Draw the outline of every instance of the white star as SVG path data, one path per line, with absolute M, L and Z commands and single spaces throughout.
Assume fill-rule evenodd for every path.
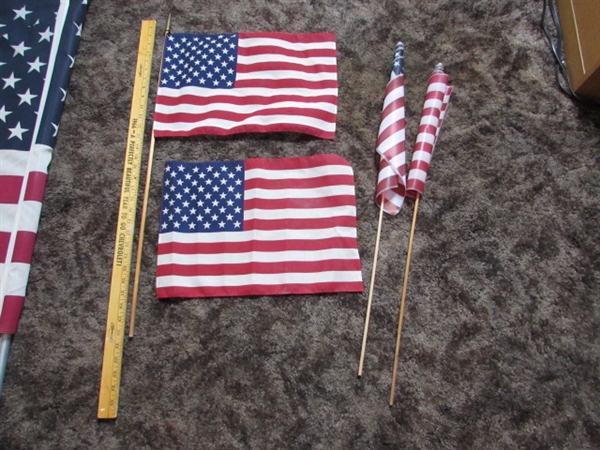
M 69 67 L 72 68 L 74 64 L 75 61 L 74 57 L 73 57 L 70 55 L 67 56 L 70 58 L 71 62 Z
M 22 94 L 17 94 L 21 99 L 21 100 L 19 104 L 20 105 L 24 103 L 31 105 L 31 100 L 38 96 L 30 93 L 30 89 L 28 89 L 26 93 Z
M 26 19 L 27 14 L 29 14 L 33 11 L 27 11 L 25 6 L 24 6 L 19 10 L 13 10 L 15 13 L 15 20 L 19 18 Z
M 66 98 L 67 92 L 65 89 L 61 88 L 60 87 L 61 92 L 62 90 L 63 96 L 61 100 L 62 101 L 64 102 Z
M 54 128 L 53 137 L 56 137 L 57 135 L 57 134 L 59 127 L 57 124 L 51 123 L 51 124 Z
M 4 89 L 5 89 L 9 86 L 13 88 L 14 90 L 15 86 L 15 83 L 21 80 L 22 79 L 14 77 L 14 72 L 7 78 L 3 78 L 3 81 L 5 81 L 5 84 Z
M 27 131 L 30 131 L 27 129 L 21 128 L 20 122 L 18 122 L 16 127 L 8 129 L 11 131 L 11 136 L 10 134 L 9 139 L 13 138 L 14 137 L 18 137 L 21 141 L 22 139 L 22 134 Z
M 24 41 L 19 44 L 15 46 L 13 45 L 11 45 L 15 52 L 13 56 L 15 56 L 19 54 L 23 56 L 24 56 L 25 51 L 26 51 L 32 48 L 28 47 L 27 47 L 24 45 Z
M 46 40 L 49 42 L 51 42 L 51 37 L 52 37 L 54 33 L 50 31 L 50 27 L 48 27 L 46 31 L 42 32 L 38 32 L 40 35 L 41 36 L 39 42 Z
M 74 22 L 74 26 L 75 25 L 77 29 L 76 36 L 81 36 L 82 26 L 81 24 L 78 24 Z
M 1 120 L 6 123 L 6 117 L 13 112 L 9 111 L 7 111 L 4 104 L 0 110 L 0 120 Z
M 28 72 L 28 73 L 35 70 L 35 71 L 40 72 L 41 67 L 47 64 L 45 63 L 40 62 L 39 58 L 38 56 L 34 62 L 28 62 L 29 66 L 30 64 L 30 69 Z

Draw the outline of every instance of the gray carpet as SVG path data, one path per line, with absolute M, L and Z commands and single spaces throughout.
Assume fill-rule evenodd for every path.
M 14 337 L 0 407 L 0 448 L 7 449 L 595 449 L 600 448 L 600 250 L 600 109 L 572 101 L 556 87 L 552 55 L 540 28 L 542 2 L 525 0 L 279 1 L 115 1 L 91 2 L 49 175 L 26 301 L 18 334 Z M 332 142 L 291 134 L 171 139 L 156 142 L 135 338 L 126 342 L 117 420 L 97 421 L 96 412 L 118 204 L 140 23 L 145 17 L 158 20 L 153 73 L 158 73 L 161 33 L 171 11 L 173 32 L 328 31 L 337 35 L 340 90 L 337 136 Z M 359 245 L 366 290 L 361 294 L 157 301 L 154 292 L 160 182 L 164 160 L 176 159 L 196 161 L 309 155 L 334 152 L 348 159 L 355 170 Z M 379 210 L 373 202 L 377 171 L 375 144 L 383 95 L 396 41 L 406 43 L 406 95 L 409 150 L 413 147 L 427 81 L 436 62 L 443 62 L 455 88 L 419 210 L 400 357 L 396 404 L 388 407 L 397 316 L 413 203 L 409 201 L 399 216 L 384 218 L 364 376 L 356 377 Z

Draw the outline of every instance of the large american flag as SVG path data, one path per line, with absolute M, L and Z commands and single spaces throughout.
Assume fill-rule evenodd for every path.
M 449 85 L 449 77 L 443 70 L 443 66 L 439 63 L 429 79 L 423 107 L 414 150 L 412 156 L 406 187 L 406 195 L 410 197 L 416 197 L 423 194 L 434 150 L 448 106 L 453 87 Z
M 165 167 L 157 267 L 157 296 L 161 298 L 296 294 L 330 292 L 361 292 L 363 288 L 360 260 L 357 247 L 355 192 L 352 168 L 343 157 L 325 154 L 309 157 L 194 163 L 176 161 L 168 162 Z
M 161 79 L 157 94 L 153 133 L 158 137 L 210 134 L 223 135 L 247 132 L 299 132 L 327 139 L 334 139 L 336 125 L 338 88 L 335 35 L 328 33 L 298 34 L 256 32 L 250 33 L 205 35 L 201 34 L 171 34 L 166 37 Z
M 404 53 L 404 44 L 399 42 L 396 46 L 393 64 L 389 82 L 386 87 L 384 102 L 381 114 L 380 125 L 377 142 L 377 152 L 381 155 L 376 192 L 376 201 L 388 214 L 398 214 L 403 206 L 406 193 L 406 161 L 405 146 L 406 134 L 404 75 L 403 71 Z
M 69 78 L 87 6 L 87 1 L 45 0 L 2 0 L 0 6 L 0 333 L 11 334 L 16 332 L 26 292 L 26 288 L 41 209 L 47 174 L 65 98 Z

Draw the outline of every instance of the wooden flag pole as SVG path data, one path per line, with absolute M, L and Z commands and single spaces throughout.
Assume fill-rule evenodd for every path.
M 396 340 L 394 361 L 392 377 L 391 393 L 390 394 L 389 405 L 393 406 L 394 402 L 397 373 L 397 369 L 399 357 L 401 336 L 405 306 L 411 257 L 418 209 L 420 194 L 417 193 L 414 206 L 411 228 L 409 238 L 407 253 L 404 276 L 397 330 Z
M 382 198 L 380 209 L 376 239 L 372 271 L 369 290 L 366 314 L 362 342 L 358 373 L 358 377 L 362 376 L 363 367 L 366 348 L 366 344 L 368 332 L 371 311 L 375 277 L 379 250 L 380 237 L 382 225 L 384 199 Z
M 139 288 L 139 282 L 145 232 L 145 226 L 149 196 L 152 166 L 153 162 L 155 145 L 154 126 L 152 129 L 148 157 L 144 193 L 140 223 L 137 252 L 133 286 L 132 300 L 130 316 L 129 331 L 128 337 L 132 338 L 134 334 L 135 319 Z M 165 38 L 170 32 L 171 14 L 169 14 L 164 35 Z M 158 77 L 159 84 L 162 73 L 162 60 L 164 53 L 164 42 L 161 57 L 161 66 Z

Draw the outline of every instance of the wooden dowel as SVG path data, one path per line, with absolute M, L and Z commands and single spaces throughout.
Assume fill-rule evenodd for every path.
M 405 267 L 403 284 L 398 322 L 393 369 L 391 390 L 389 402 L 389 406 L 393 406 L 394 402 L 397 373 L 397 369 L 399 357 L 401 336 L 405 306 L 408 282 L 413 243 L 420 195 L 418 193 L 415 200 L 412 222 L 409 238 L 406 261 Z
M 359 363 L 358 377 L 362 376 L 364 360 L 366 348 L 366 344 L 368 332 L 374 285 L 379 249 L 380 237 L 382 225 L 382 219 L 384 210 L 383 205 L 384 202 L 382 198 L 380 209 L 374 254 L 373 264 L 370 284 L 368 298 L 366 314 L 363 334 L 361 351 Z
M 141 269 L 141 263 L 143 252 L 143 245 L 145 233 L 145 226 L 149 196 L 153 158 L 155 143 L 154 130 L 152 130 L 152 134 L 150 144 L 147 164 L 147 168 L 145 185 L 140 224 L 138 240 L 136 263 L 134 279 L 132 299 L 129 328 L 129 338 L 133 337 L 134 333 L 136 309 L 139 290 L 139 281 Z

